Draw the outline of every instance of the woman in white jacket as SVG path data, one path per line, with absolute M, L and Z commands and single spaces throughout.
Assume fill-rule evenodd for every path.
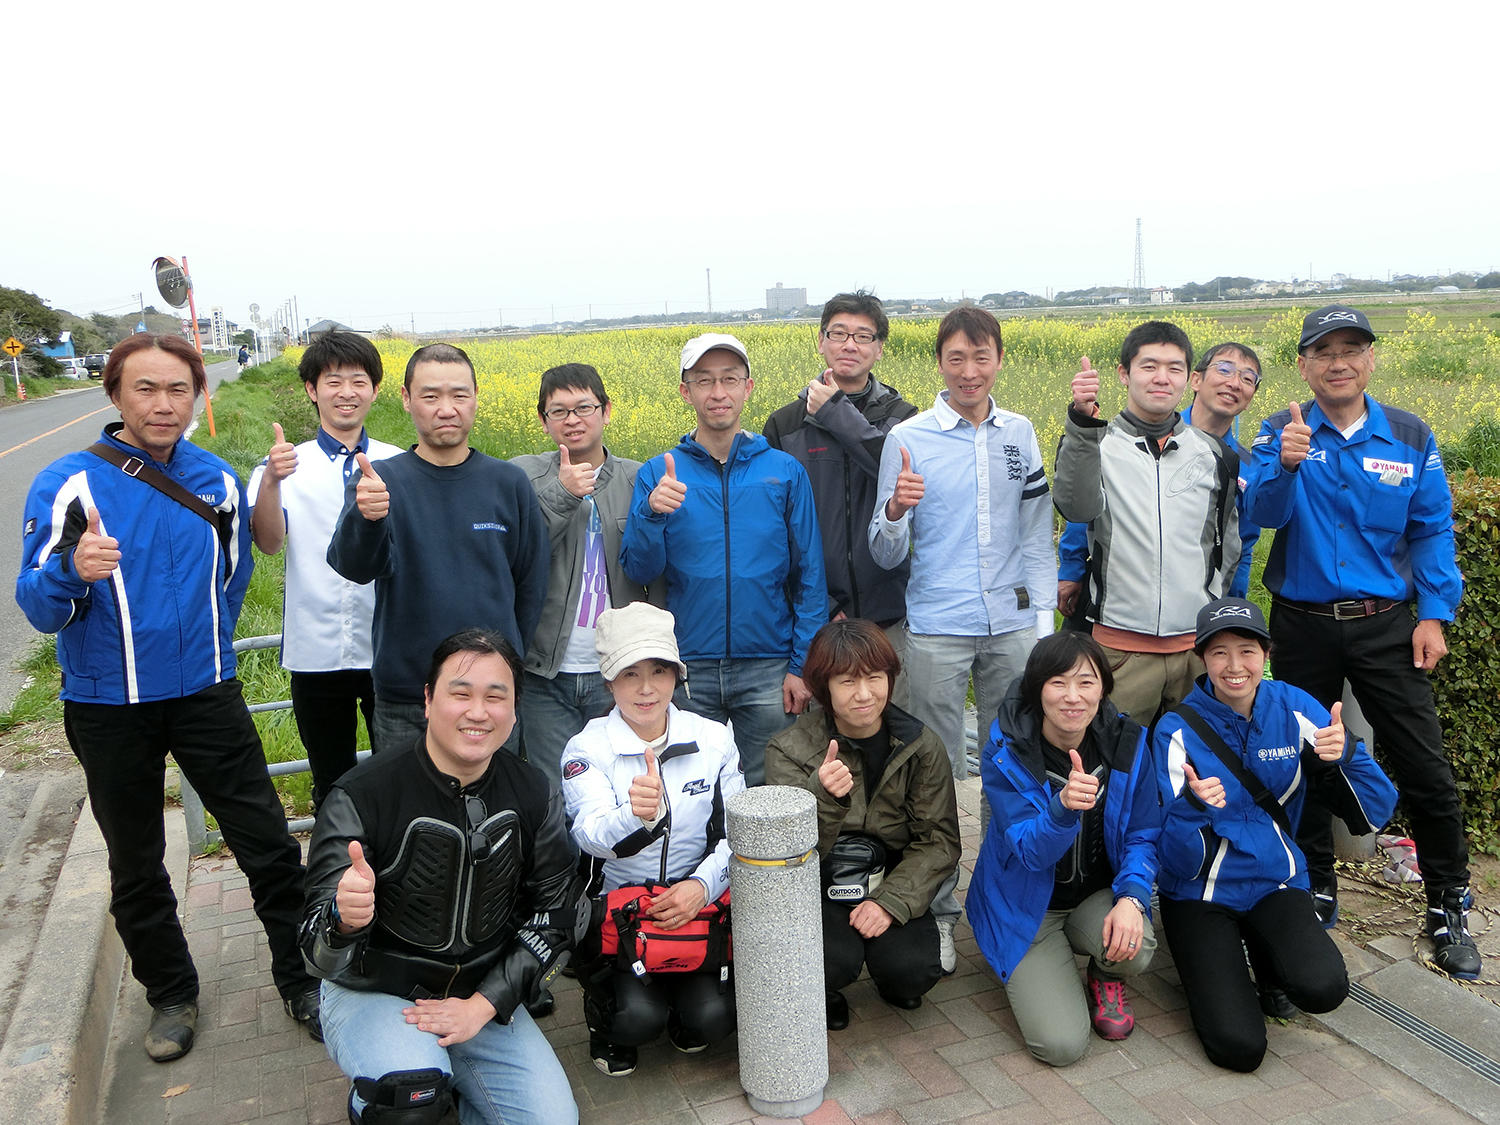
M 592 721 L 569 742 L 562 756 L 562 787 L 574 839 L 583 852 L 595 858 L 595 880 L 604 892 L 645 883 L 667 884 L 669 889 L 654 896 L 644 915 L 666 930 L 678 929 L 727 891 L 730 854 L 724 828 L 724 801 L 745 788 L 737 751 L 727 726 L 672 706 L 673 691 L 687 672 L 678 655 L 672 615 L 644 602 L 601 613 L 595 628 L 601 672 L 617 704 L 608 715 Z M 591 1058 L 602 1073 L 616 1078 L 634 1071 L 638 1045 L 651 1042 L 665 1029 L 674 1048 L 694 1054 L 726 1036 L 734 1027 L 732 984 L 718 972 L 635 974 L 599 955 L 599 927 L 594 926 L 580 949 L 579 976 L 584 985 Z

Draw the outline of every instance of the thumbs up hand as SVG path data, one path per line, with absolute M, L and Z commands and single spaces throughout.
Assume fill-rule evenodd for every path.
M 832 377 L 832 369 L 825 369 L 820 375 L 809 383 L 806 402 L 806 413 L 811 416 L 816 414 L 819 410 L 839 389 Z
M 358 841 L 349 841 L 348 852 L 351 863 L 342 874 L 336 889 L 335 902 L 339 917 L 338 930 L 347 935 L 373 923 L 375 911 L 375 873 L 364 857 L 362 846 Z
M 1081 370 L 1073 377 L 1071 385 L 1073 409 L 1087 417 L 1093 418 L 1099 416 L 1098 399 L 1100 388 L 1100 378 L 1098 372 L 1094 369 L 1088 356 L 1082 356 L 1081 361 Z
M 1098 799 L 1099 779 L 1084 769 L 1081 758 L 1076 749 L 1069 749 L 1071 768 L 1066 782 L 1059 795 L 1060 800 L 1064 807 L 1074 811 L 1084 811 L 1092 808 Z
M 361 477 L 356 485 L 356 505 L 362 517 L 371 522 L 375 522 L 384 519 L 389 514 L 390 499 L 387 487 L 365 454 L 361 452 L 356 454 L 356 461 L 361 473 Z
M 559 445 L 559 482 L 570 493 L 576 497 L 583 498 L 592 494 L 595 490 L 596 468 L 587 461 L 573 462 L 566 446 Z
M 1291 420 L 1282 428 L 1280 458 L 1283 468 L 1289 471 L 1295 470 L 1309 455 L 1312 430 L 1304 421 L 1299 404 L 1293 400 L 1289 406 Z
M 913 471 L 911 453 L 905 446 L 900 448 L 901 469 L 897 477 L 895 490 L 886 503 L 886 518 L 892 522 L 896 521 L 919 504 L 925 494 L 925 484 L 923 476 Z
M 108 578 L 117 568 L 121 557 L 118 540 L 102 533 L 101 521 L 97 508 L 91 506 L 87 511 L 87 528 L 80 536 L 72 554 L 72 568 L 80 579 L 89 583 Z
M 684 501 L 686 494 L 686 485 L 678 480 L 675 471 L 675 458 L 670 451 L 664 454 L 664 475 L 649 495 L 648 504 L 652 511 L 662 514 L 669 514 L 679 509 Z
M 1190 790 L 1203 804 L 1222 809 L 1226 804 L 1226 796 L 1224 788 L 1218 776 L 1200 779 L 1190 762 L 1184 762 L 1184 774 Z
M 853 786 L 852 774 L 845 763 L 838 759 L 838 740 L 830 740 L 824 762 L 820 766 L 817 772 L 818 778 L 823 787 L 831 796 L 841 799 L 849 794 Z
M 629 797 L 632 813 L 644 823 L 651 824 L 659 818 L 662 798 L 662 783 L 654 751 L 648 746 L 645 751 L 645 773 L 634 778 L 630 786 Z
M 1345 730 L 1342 720 L 1342 701 L 1335 702 L 1331 710 L 1330 725 L 1316 731 L 1314 753 L 1322 760 L 1332 762 L 1340 760 L 1344 753 L 1346 738 Z
M 273 423 L 274 442 L 267 455 L 266 476 L 275 481 L 284 480 L 295 472 L 297 467 L 297 453 L 294 445 L 285 439 L 282 426 L 278 423 Z

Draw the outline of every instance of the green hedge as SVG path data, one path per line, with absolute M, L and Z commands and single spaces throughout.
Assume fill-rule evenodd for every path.
M 1464 805 L 1469 839 L 1474 848 L 1500 855 L 1500 813 L 1496 795 L 1500 788 L 1500 478 L 1482 477 L 1470 471 L 1453 483 L 1458 564 L 1465 578 L 1465 593 L 1455 620 L 1445 631 L 1449 652 L 1438 664 L 1433 680 L 1438 712 L 1444 728 L 1447 752 L 1455 770 Z

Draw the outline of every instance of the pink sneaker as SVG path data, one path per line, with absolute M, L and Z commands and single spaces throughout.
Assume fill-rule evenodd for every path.
M 1094 1031 L 1103 1039 L 1113 1041 L 1123 1040 L 1131 1034 L 1135 1020 L 1121 981 L 1097 978 L 1091 967 L 1087 974 L 1087 985 L 1093 1008 L 1091 1021 Z

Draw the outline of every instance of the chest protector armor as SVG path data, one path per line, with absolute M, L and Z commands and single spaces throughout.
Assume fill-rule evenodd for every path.
M 442 820 L 423 816 L 409 823 L 393 864 L 377 874 L 377 923 L 403 943 L 438 954 L 463 952 L 493 944 L 498 934 L 508 938 L 515 927 L 509 923 L 517 901 L 523 860 L 519 817 L 510 808 L 494 814 L 470 832 Z

